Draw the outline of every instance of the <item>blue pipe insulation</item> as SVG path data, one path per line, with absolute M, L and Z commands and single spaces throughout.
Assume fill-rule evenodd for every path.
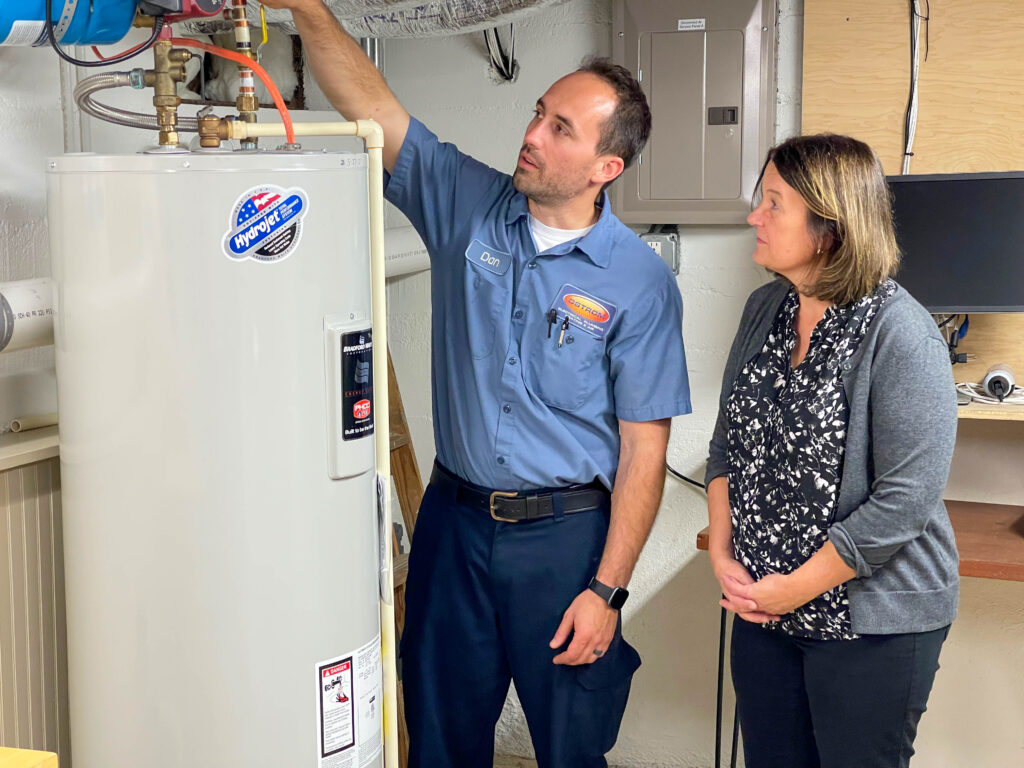
M 58 0 L 45 0 L 51 3 L 53 21 L 57 42 L 63 45 L 92 45 L 113 44 L 123 39 L 130 29 L 140 0 Z M 3 0 L 0 4 L 0 45 L 39 46 L 47 43 L 44 0 Z

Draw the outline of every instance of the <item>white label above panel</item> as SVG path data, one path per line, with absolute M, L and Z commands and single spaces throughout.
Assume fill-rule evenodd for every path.
M 705 30 L 706 26 L 706 18 L 694 18 L 692 19 L 679 19 L 677 25 L 677 31 L 698 31 Z

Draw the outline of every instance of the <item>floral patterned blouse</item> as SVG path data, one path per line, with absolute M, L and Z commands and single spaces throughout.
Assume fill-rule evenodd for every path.
M 888 279 L 871 294 L 842 307 L 829 307 L 812 333 L 807 354 L 796 368 L 790 362 L 797 340 L 795 321 L 800 298 L 791 290 L 781 306 L 762 351 L 744 366 L 727 401 L 729 488 L 735 555 L 755 580 L 770 574 L 788 574 L 800 566 L 825 544 L 839 494 L 849 410 L 840 374 L 842 363 L 856 351 L 878 309 L 895 291 L 895 283 Z M 846 586 L 841 584 L 767 626 L 800 637 L 819 639 L 853 639 Z

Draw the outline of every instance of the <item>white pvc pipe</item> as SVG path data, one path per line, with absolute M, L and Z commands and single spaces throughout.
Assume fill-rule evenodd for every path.
M 416 273 L 430 269 L 430 264 L 428 252 L 421 238 L 412 226 L 389 228 L 385 232 L 385 272 L 387 278 Z
M 58 414 L 55 412 L 43 414 L 21 417 L 12 420 L 10 426 L 11 431 L 16 433 L 33 429 L 56 425 L 58 422 Z
M 52 284 L 48 278 L 5 283 L 0 284 L 0 352 L 5 352 L 53 344 L 53 315 Z
M 381 536 L 390 536 L 392 529 L 391 501 L 390 436 L 388 384 L 384 232 L 383 165 L 382 157 L 383 131 L 379 124 L 371 119 L 352 122 L 324 122 L 294 123 L 295 136 L 357 136 L 363 139 L 368 157 L 368 180 L 372 300 L 373 378 L 375 383 L 375 446 L 380 495 L 384 519 Z M 380 546 L 385 558 L 385 582 L 381 603 L 381 637 L 385 768 L 398 768 L 397 674 L 397 648 L 394 617 L 392 548 L 389 541 L 382 541 Z M 286 135 L 283 123 L 246 123 L 238 120 L 228 122 L 229 138 L 236 139 L 267 137 L 282 137 Z

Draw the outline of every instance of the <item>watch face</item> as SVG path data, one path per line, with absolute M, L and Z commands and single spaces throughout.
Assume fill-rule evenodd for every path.
M 628 590 L 621 588 L 615 588 L 611 596 L 608 601 L 609 606 L 614 609 L 619 610 L 621 609 L 629 595 Z

